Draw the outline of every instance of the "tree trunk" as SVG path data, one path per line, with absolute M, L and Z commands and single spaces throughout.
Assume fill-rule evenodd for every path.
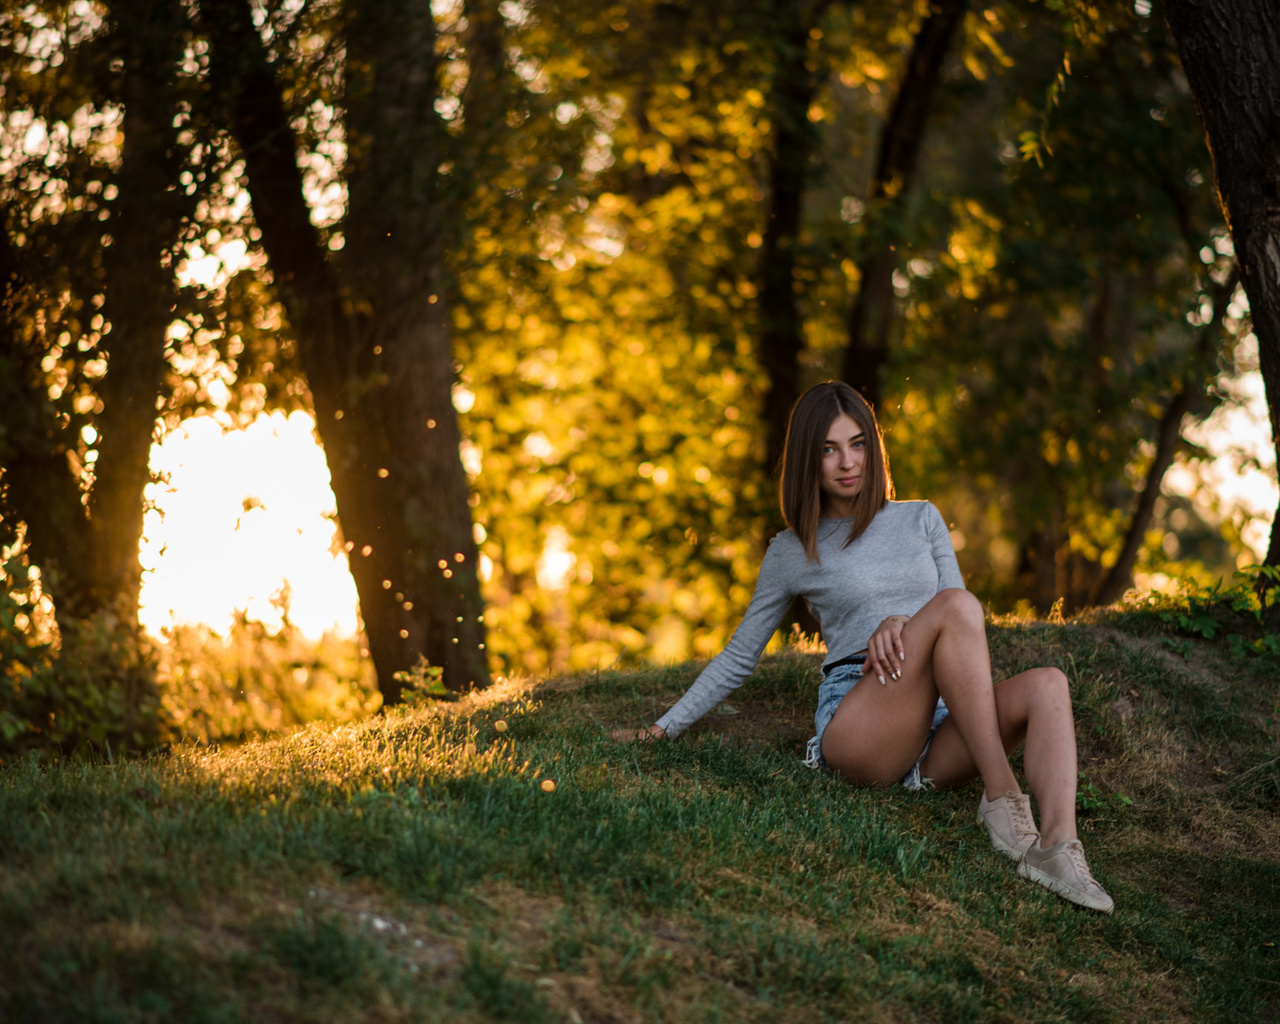
M 1157 427 L 1155 453 L 1147 474 L 1117 560 L 1099 581 L 1087 600 L 1088 605 L 1107 605 L 1118 601 L 1130 584 L 1134 565 L 1152 517 L 1164 477 L 1174 459 L 1181 436 L 1181 420 L 1204 394 L 1205 377 L 1217 352 L 1227 306 L 1238 282 L 1238 272 L 1234 270 L 1223 284 L 1213 284 L 1214 310 L 1212 322 L 1201 327 L 1190 363 L 1175 385 L 1175 389 Z M 1195 238 L 1189 234 L 1188 242 Z
M 880 407 L 883 391 L 883 373 L 889 351 L 889 335 L 894 316 L 893 274 L 899 263 L 898 247 L 906 238 L 901 221 L 914 180 L 929 110 L 937 91 L 944 61 L 963 21 L 968 0 L 935 0 L 916 34 L 899 89 L 881 136 L 876 171 L 871 186 L 868 213 L 876 225 L 876 239 L 859 264 L 859 289 L 848 318 L 848 340 L 841 368 L 841 378 L 859 390 L 875 409 Z
M 79 596 L 90 591 L 86 568 L 91 562 L 90 534 L 78 482 L 68 466 L 68 436 L 49 398 L 40 363 L 45 353 L 24 336 L 23 326 L 35 319 L 28 304 L 38 286 L 27 278 L 21 252 L 13 243 L 14 214 L 6 207 L 0 226 L 0 333 L 0 464 L 3 468 L 0 510 L 6 520 L 3 544 L 15 542 L 14 522 L 26 523 L 25 541 L 28 560 L 42 569 L 44 588 L 57 607 L 89 603 Z
M 183 162 L 174 124 L 177 111 L 170 79 L 182 57 L 184 12 L 173 0 L 154 0 L 144 3 L 121 3 L 111 12 L 119 51 L 123 57 L 122 99 L 124 106 L 122 161 L 117 177 L 118 196 L 107 224 L 113 239 L 105 272 L 104 312 L 112 328 L 100 343 L 109 363 L 99 391 L 104 407 L 96 425 L 100 437 L 90 504 L 95 598 L 99 607 L 115 606 L 125 620 L 136 622 L 141 575 L 139 552 L 144 516 L 144 490 L 150 479 L 149 459 L 155 431 L 157 399 L 164 385 L 166 334 L 177 301 L 173 270 L 165 261 L 177 246 L 184 220 L 194 205 L 179 182 Z
M 103 313 L 108 326 L 97 347 L 107 360 L 107 372 L 96 389 L 103 408 L 93 422 L 99 436 L 87 509 L 81 498 L 81 483 L 67 461 L 78 442 L 48 398 L 39 364 L 44 353 L 17 339 L 12 329 L 20 292 L 33 300 L 43 284 L 21 280 L 20 254 L 13 248 L 6 223 L 2 245 L 7 291 L 2 345 L 8 360 L 4 417 L 9 438 L 4 453 L 6 499 L 26 527 L 28 559 L 43 569 L 43 584 L 64 624 L 110 609 L 126 627 L 136 626 L 141 573 L 138 557 L 158 399 L 164 385 L 166 334 L 176 301 L 173 274 L 167 263 L 196 200 L 178 183 L 183 159 L 174 122 L 178 110 L 172 86 L 182 54 L 184 13 L 173 0 L 118 4 L 110 12 L 109 48 L 120 57 L 118 101 L 123 108 L 121 163 L 112 180 L 117 192 L 104 225 L 111 242 L 93 255 L 102 262 Z
M 442 669 L 445 686 L 459 691 L 488 684 L 483 618 L 466 478 L 459 456 L 460 432 L 452 402 L 453 360 L 444 263 L 446 231 L 456 223 L 458 203 L 441 189 L 440 166 L 450 141 L 433 110 L 436 88 L 434 24 L 428 4 L 369 0 L 348 5 L 346 100 L 348 208 L 342 258 L 331 263 L 311 222 L 286 110 L 247 0 L 232 0 L 205 6 L 215 81 L 232 100 L 231 126 L 245 157 L 249 193 L 277 287 L 298 342 L 330 471 L 370 651 L 385 702 L 398 701 L 402 684 L 394 676 L 413 667 L 420 655 Z
M 790 411 L 800 393 L 800 357 L 804 349 L 804 319 L 797 294 L 796 275 L 805 196 L 811 162 L 820 138 L 808 115 L 819 83 L 809 50 L 810 33 L 828 4 L 824 3 L 778 8 L 786 24 L 780 31 L 769 100 L 774 132 L 768 170 L 768 202 L 758 275 L 760 330 L 757 354 L 767 379 L 762 412 L 765 428 L 765 477 L 770 478 L 780 469 Z M 796 623 L 805 634 L 820 636 L 820 625 L 803 599 L 795 600 L 784 619 L 783 630 Z M 776 505 L 762 540 L 784 527 Z
M 1273 0 L 1166 0 L 1167 19 L 1206 132 L 1214 163 L 1216 184 L 1231 233 L 1257 340 L 1273 439 L 1280 467 L 1280 9 Z M 1272 525 L 1266 565 L 1280 565 L 1280 508 Z M 1272 621 L 1280 620 L 1280 608 L 1271 608 Z
M 797 250 L 802 226 L 802 209 L 810 163 L 819 139 L 808 115 L 817 87 L 817 77 L 807 53 L 812 22 L 797 7 L 780 35 L 770 98 L 774 135 L 768 171 L 768 203 L 758 275 L 760 328 L 758 355 L 768 381 L 762 407 L 766 431 L 765 473 L 770 476 L 780 464 L 791 407 L 799 395 L 799 358 L 804 346 L 803 318 L 796 295 Z

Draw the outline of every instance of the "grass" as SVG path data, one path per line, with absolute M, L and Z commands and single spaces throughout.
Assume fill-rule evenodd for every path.
M 672 744 L 622 745 L 607 739 L 608 728 L 650 720 L 697 675 L 693 664 L 504 684 L 458 703 L 385 714 L 354 725 L 317 726 L 224 749 L 188 745 L 150 759 L 101 764 L 18 761 L 0 771 L 0 1021 L 676 1021 L 683 1022 L 1280 1020 L 1280 833 L 1275 762 L 1280 706 L 1274 655 L 1235 657 L 1220 643 L 1176 640 L 1150 616 L 1116 616 L 1078 624 L 992 623 L 992 657 L 1003 675 L 1033 664 L 1061 664 L 1073 684 L 1081 749 L 1083 833 L 1093 866 L 1118 902 L 1110 918 L 1082 911 L 1017 878 L 972 820 L 978 788 L 931 795 L 858 791 L 799 765 L 811 721 L 819 658 L 795 650 L 768 660 L 725 708 Z

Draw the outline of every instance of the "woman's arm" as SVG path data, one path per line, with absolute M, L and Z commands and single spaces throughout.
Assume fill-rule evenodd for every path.
M 868 641 L 867 649 L 868 653 L 864 674 L 875 677 L 882 685 L 900 678 L 907 653 L 902 636 L 903 628 L 910 617 L 906 615 L 891 615 L 881 622 Z M 937 575 L 936 593 L 948 589 L 965 589 L 960 572 L 949 530 L 939 510 L 929 502 L 924 525 L 926 537 Z
M 966 589 L 958 564 L 950 533 L 940 511 L 930 503 L 931 516 L 929 516 L 928 533 L 933 557 L 938 573 L 938 592 L 947 589 Z
M 640 730 L 624 729 L 612 734 L 619 739 L 674 738 L 720 703 L 753 672 L 764 649 L 778 627 L 794 596 L 789 569 L 791 554 L 783 537 L 774 537 L 763 561 L 754 593 L 744 617 L 726 647 L 704 670 L 676 704 L 653 725 Z M 803 560 L 804 555 L 797 542 L 794 546 Z

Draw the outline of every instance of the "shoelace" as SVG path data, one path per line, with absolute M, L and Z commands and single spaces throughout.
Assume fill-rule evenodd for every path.
M 1009 799 L 1010 813 L 1016 833 L 1020 836 L 1026 834 L 1038 835 L 1031 813 L 1029 801 L 1024 797 L 1020 799 Z
M 1084 856 L 1082 843 L 1078 840 L 1067 841 L 1066 853 L 1080 880 L 1084 885 L 1094 887 L 1103 892 L 1101 886 L 1092 875 Z

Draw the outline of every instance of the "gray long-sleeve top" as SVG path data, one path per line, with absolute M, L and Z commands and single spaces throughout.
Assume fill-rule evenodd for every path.
M 821 625 L 830 664 L 864 649 L 875 628 L 889 615 L 913 615 L 942 589 L 964 587 L 947 527 L 937 509 L 929 501 L 891 501 L 877 514 L 861 537 L 845 547 L 850 525 L 849 519 L 821 519 L 818 528 L 818 561 L 808 561 L 801 543 L 791 529 L 774 536 L 763 561 L 754 593 L 742 622 L 723 651 L 709 664 L 675 706 L 656 722 L 673 739 L 722 701 L 751 674 L 795 596 L 803 596 Z

